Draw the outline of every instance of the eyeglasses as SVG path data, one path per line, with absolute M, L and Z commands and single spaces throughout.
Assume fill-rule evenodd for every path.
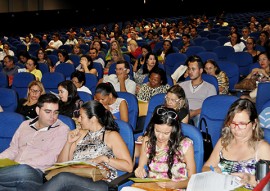
M 232 122 L 230 125 L 231 128 L 235 128 L 238 127 L 240 129 L 246 129 L 248 124 L 252 122 L 250 121 L 247 123 L 237 123 L 239 124 Z
M 115 71 L 124 71 L 128 69 L 125 68 L 116 68 Z
M 30 89 L 30 92 L 33 93 L 41 93 L 41 90 L 38 90 Z
M 173 119 L 177 119 L 177 117 L 178 117 L 176 112 L 169 110 L 165 109 L 167 108 L 161 107 L 157 109 L 157 114 L 160 115 L 168 115 L 169 118 Z
M 181 100 L 179 99 L 174 99 L 168 98 L 166 95 L 165 98 L 166 102 L 170 102 L 170 101 L 175 104 L 176 103 Z

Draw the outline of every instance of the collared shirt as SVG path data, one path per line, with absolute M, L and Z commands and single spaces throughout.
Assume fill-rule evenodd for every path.
M 116 91 L 120 91 L 120 84 L 118 78 L 116 74 L 110 74 L 112 75 L 104 76 L 103 81 L 104 82 L 109 82 L 114 86 L 115 90 Z M 129 78 L 128 77 L 125 81 L 125 85 L 127 92 L 131 93 L 135 95 L 136 85 L 136 83 L 132 80 Z
M 27 164 L 33 167 L 33 168 L 37 168 L 43 171 L 47 168 L 52 166 L 57 160 L 57 158 L 67 140 L 67 136 L 69 131 L 69 127 L 60 120 L 58 119 L 52 126 L 40 129 L 39 130 L 34 127 L 38 119 L 37 118 L 33 120 L 32 119 L 22 122 L 18 129 L 16 131 L 13 137 L 9 148 L 8 148 L 0 154 L 0 158 L 8 158 L 17 162 L 21 164 Z

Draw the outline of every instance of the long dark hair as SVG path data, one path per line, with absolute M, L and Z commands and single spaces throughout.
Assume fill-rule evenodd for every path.
M 113 116 L 110 111 L 109 111 L 99 102 L 95 100 L 91 100 L 91 101 L 86 102 L 82 105 L 81 109 L 84 109 L 89 119 L 95 115 L 98 120 L 98 121 L 101 125 L 105 127 L 106 130 L 117 131 L 118 133 L 119 129 L 118 126 L 113 117 Z
M 147 129 L 147 133 L 146 135 L 150 138 L 147 142 L 147 146 L 149 150 L 149 159 L 147 164 L 149 169 L 149 165 L 154 158 L 156 154 L 156 143 L 157 139 L 155 133 L 155 125 L 157 124 L 162 125 L 160 124 L 165 124 L 172 127 L 172 129 L 169 140 L 168 141 L 168 148 L 169 148 L 167 152 L 168 156 L 167 161 L 168 166 L 168 170 L 167 174 L 169 178 L 172 178 L 172 174 L 171 169 L 173 165 L 174 161 L 175 154 L 179 152 L 180 144 L 184 137 L 182 133 L 181 126 L 181 124 L 178 119 L 177 112 L 173 109 L 168 108 L 164 106 L 159 106 L 157 107 L 156 107 Z M 160 108 L 161 108 L 163 112 L 158 112 Z M 181 160 L 180 158 L 177 159 Z M 173 114 L 174 116 L 171 115 Z

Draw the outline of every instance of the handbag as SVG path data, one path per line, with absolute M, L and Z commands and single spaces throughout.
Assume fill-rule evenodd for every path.
M 47 171 L 45 171 L 45 177 L 48 181 L 49 180 L 54 176 L 62 172 L 69 172 L 75 174 L 79 176 L 90 178 L 94 181 L 96 181 L 107 178 L 107 173 L 109 172 L 107 168 L 98 168 L 97 166 L 89 165 L 68 165 L 70 166 L 65 166 Z
M 238 83 L 237 84 L 236 83 L 234 87 L 235 89 L 250 90 L 254 90 L 256 87 L 256 79 L 253 78 L 247 79 L 246 78 L 244 79 Z
M 213 150 L 213 148 L 211 136 L 208 132 L 207 122 L 206 122 L 205 118 L 201 118 L 199 125 L 200 131 L 202 133 L 204 148 L 204 161 L 207 161 L 211 154 Z M 203 122 L 206 130 L 205 133 L 202 129 L 202 124 Z

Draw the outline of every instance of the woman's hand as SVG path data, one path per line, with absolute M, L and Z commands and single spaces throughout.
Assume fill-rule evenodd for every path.
M 143 140 L 143 136 L 139 136 L 137 139 L 137 142 L 142 142 Z
M 70 131 L 68 134 L 68 142 L 71 143 L 75 142 L 76 141 L 80 138 L 81 135 L 79 129 L 77 129 Z
M 242 179 L 241 180 L 240 182 L 244 185 L 248 184 L 252 186 L 252 187 L 256 187 L 257 183 L 257 182 L 254 175 L 247 173 L 233 173 L 230 175 L 237 176 Z
M 139 178 L 144 178 L 148 175 L 147 174 L 146 170 L 142 167 L 138 167 L 135 171 L 135 176 Z
M 156 182 L 156 183 L 159 187 L 164 188 L 176 189 L 175 186 L 175 182 L 170 181 L 168 182 Z

